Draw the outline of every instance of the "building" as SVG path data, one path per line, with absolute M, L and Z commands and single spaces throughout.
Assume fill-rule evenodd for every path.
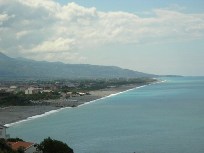
M 77 92 L 77 94 L 79 94 L 81 96 L 83 96 L 87 94 L 82 92 Z
M 25 94 L 34 94 L 39 93 L 42 89 L 43 88 L 39 88 L 29 87 L 29 88 L 25 90 Z
M 36 153 L 37 152 L 35 144 L 31 142 L 17 141 L 19 142 L 8 142 L 9 146 L 10 145 L 13 150 L 19 150 L 17 149 L 22 148 L 23 149 L 25 153 Z
M 16 90 L 17 88 L 17 86 L 10 86 L 10 89 Z
M 6 131 L 7 127 L 3 125 L 0 124 L 0 138 L 8 139 L 10 137 L 7 133 L 6 135 Z
M 67 92 L 66 95 L 66 97 L 72 97 L 72 92 Z
M 33 88 L 29 88 L 25 90 L 25 94 L 32 94 Z
M 48 90 L 42 90 L 41 93 L 49 93 L 54 91 L 50 90 L 46 89 Z
M 4 91 L 4 92 L 8 90 L 10 88 L 6 87 L 0 87 L 0 91 Z
M 17 86 L 11 86 L 5 91 L 8 92 L 15 92 L 17 90 Z

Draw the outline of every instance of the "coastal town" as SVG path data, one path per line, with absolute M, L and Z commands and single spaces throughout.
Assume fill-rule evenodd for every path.
M 157 81 L 156 79 L 148 78 L 134 78 L 130 79 L 120 78 L 114 79 L 97 79 L 89 80 L 85 79 L 77 80 L 53 80 L 49 81 L 45 80 L 41 80 L 33 81 L 34 80 L 26 81 L 0 81 L 0 124 L 7 124 L 22 120 L 32 116 L 43 114 L 52 110 L 56 110 L 63 107 L 71 107 L 73 108 L 88 102 L 95 100 L 121 92 L 144 85 L 146 85 Z
M 53 80 L 49 81 L 41 80 L 33 81 L 35 80 L 25 81 L 0 81 L 0 145 L 1 145 L 8 149 L 10 153 L 41 153 L 40 145 L 33 142 L 28 142 L 18 138 L 12 138 L 7 132 L 8 126 L 14 123 L 27 118 L 33 116 L 41 114 L 64 107 L 76 107 L 83 104 L 97 99 L 124 91 L 144 85 L 148 85 L 149 84 L 157 81 L 156 79 L 146 78 L 137 78 L 131 79 L 119 78 L 114 79 L 103 79 L 85 80 L 87 79 L 79 80 Z M 56 140 L 52 140 L 51 138 L 47 138 L 41 143 L 49 142 L 56 143 L 59 148 L 66 146 L 65 148 L 67 148 L 66 152 L 73 153 L 73 150 L 64 144 Z M 49 148 L 53 148 L 50 145 Z
M 82 98 L 87 101 L 93 99 L 85 99 L 88 97 L 95 96 L 100 96 L 94 94 L 93 91 L 97 91 L 104 92 L 103 89 L 114 90 L 123 87 L 132 85 L 137 86 L 147 84 L 156 81 L 155 79 L 145 78 L 138 78 L 132 79 L 119 78 L 115 79 L 107 79 L 85 80 L 87 79 L 81 80 L 61 80 L 43 81 L 39 80 L 35 81 L 0 81 L 0 106 L 19 105 L 35 105 L 39 104 L 50 105 L 61 107 L 70 105 L 71 102 L 73 107 L 78 106 L 73 103 L 80 100 L 82 96 L 86 98 Z M 67 104 L 68 102 L 69 100 L 69 104 Z

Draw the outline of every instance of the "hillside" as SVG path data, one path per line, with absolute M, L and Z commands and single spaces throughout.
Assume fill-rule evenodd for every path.
M 50 79 L 81 78 L 113 78 L 122 77 L 126 78 L 145 77 L 155 77 L 155 75 L 148 74 L 131 70 L 119 68 L 120 67 L 110 66 L 101 66 L 97 65 L 81 64 L 65 64 L 60 62 L 56 62 L 36 61 L 27 59 L 19 58 L 11 58 L 1 53 L 0 54 L 0 78 L 3 79 L 20 79 L 24 78 L 29 79 Z

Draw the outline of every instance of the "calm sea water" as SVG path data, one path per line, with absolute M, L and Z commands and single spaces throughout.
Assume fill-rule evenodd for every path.
M 167 80 L 165 83 L 155 84 L 138 89 L 135 89 L 119 95 L 111 97 L 77 108 L 68 108 L 54 114 L 33 120 L 14 125 L 7 130 L 14 137 L 19 137 L 29 141 L 38 142 L 49 136 L 52 138 L 66 142 L 74 149 L 75 153 L 153 153 L 204 153 L 204 77 L 179 77 L 177 78 L 162 78 Z

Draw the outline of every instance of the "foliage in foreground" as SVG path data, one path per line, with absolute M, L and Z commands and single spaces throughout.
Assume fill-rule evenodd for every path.
M 43 152 L 44 153 L 74 153 L 72 148 L 70 148 L 67 144 L 57 140 L 52 139 L 49 137 L 45 139 L 37 146 L 37 148 L 38 150 Z
M 67 144 L 57 140 L 52 139 L 49 137 L 45 139 L 38 145 L 37 146 L 37 152 L 42 153 L 74 153 L 73 149 L 68 146 Z M 0 153 L 23 153 L 25 152 L 23 148 L 19 148 L 18 150 L 13 150 L 11 147 L 7 142 L 12 142 L 23 141 L 22 139 L 18 138 L 11 138 L 7 140 L 3 139 L 0 139 Z
M 6 140 L 9 142 L 13 142 L 24 141 L 22 139 L 18 138 L 10 138 Z
M 12 148 L 10 147 L 5 139 L 0 139 L 0 153 L 24 153 L 24 150 L 21 148 L 20 148 L 16 151 L 12 150 Z

